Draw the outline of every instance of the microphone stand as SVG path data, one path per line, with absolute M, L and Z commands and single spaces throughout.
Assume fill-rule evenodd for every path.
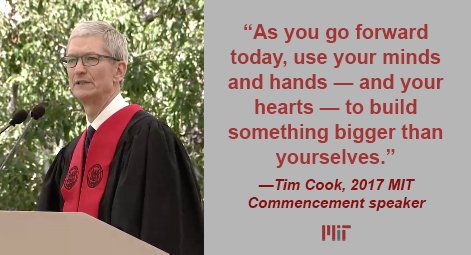
M 5 126 L 0 132 L 0 134 L 1 134 L 11 126 L 11 124 L 9 124 Z
M 26 125 L 26 126 L 24 129 L 22 134 L 18 138 L 15 142 L 14 146 L 10 151 L 6 158 L 4 160 L 0 167 L 0 172 L 2 171 L 6 163 L 9 159 L 14 153 L 14 152 L 17 148 L 19 144 L 19 141 L 23 138 L 26 133 L 26 132 L 30 127 L 32 124 L 32 118 L 31 118 Z

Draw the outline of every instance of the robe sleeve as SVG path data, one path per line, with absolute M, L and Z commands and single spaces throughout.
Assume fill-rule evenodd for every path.
M 61 211 L 63 203 L 62 197 L 60 193 L 60 184 L 62 172 L 65 164 L 65 157 L 64 159 L 65 148 L 62 148 L 56 156 L 45 177 L 42 185 L 42 189 L 39 197 L 37 209 L 40 211 Z
M 160 125 L 150 132 L 148 148 L 147 164 L 149 168 L 147 173 L 141 233 L 142 238 L 164 243 L 170 254 L 178 254 L 182 255 L 197 254 L 203 254 L 203 219 L 198 187 L 191 162 L 183 146 L 170 129 L 166 125 L 159 123 Z M 158 185 L 154 185 L 153 180 L 159 180 Z M 158 228 L 146 227 L 148 226 L 159 226 Z M 159 232 L 159 228 L 167 230 Z
M 204 254 L 203 214 L 199 192 L 190 159 L 181 143 L 168 126 L 154 119 L 134 134 L 130 142 L 126 147 L 128 151 L 121 163 L 124 167 L 120 172 L 111 212 L 111 224 L 173 255 L 193 255 Z

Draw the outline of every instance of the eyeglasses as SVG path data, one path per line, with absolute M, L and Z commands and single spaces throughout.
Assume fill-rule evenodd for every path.
M 89 55 L 79 56 L 66 56 L 61 58 L 61 61 L 64 66 L 68 68 L 74 68 L 77 64 L 79 59 L 81 59 L 84 66 L 95 66 L 99 64 L 101 58 L 106 58 L 111 59 L 117 61 L 119 61 L 119 59 L 109 56 L 102 55 L 98 54 L 87 54 Z

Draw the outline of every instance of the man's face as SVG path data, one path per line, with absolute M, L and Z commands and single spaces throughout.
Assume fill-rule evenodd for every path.
M 92 66 L 84 66 L 81 59 L 78 60 L 77 65 L 73 68 L 67 68 L 69 84 L 72 94 L 83 104 L 93 104 L 99 107 L 110 102 L 113 98 L 120 90 L 120 86 L 119 82 L 124 75 L 126 67 L 124 61 L 116 61 L 106 58 L 100 58 L 99 64 Z M 75 56 L 80 57 L 89 54 L 96 54 L 110 56 L 110 52 L 106 49 L 102 38 L 98 36 L 87 36 L 83 37 L 76 37 L 71 40 L 68 46 L 67 56 Z

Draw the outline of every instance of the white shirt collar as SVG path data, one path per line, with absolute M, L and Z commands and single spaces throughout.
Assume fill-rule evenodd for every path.
M 103 122 L 104 122 L 111 116 L 118 111 L 125 107 L 129 105 L 124 99 L 121 94 L 120 92 L 105 108 L 95 119 L 92 123 L 89 122 L 87 117 L 87 128 L 90 124 L 96 131 L 100 127 Z

